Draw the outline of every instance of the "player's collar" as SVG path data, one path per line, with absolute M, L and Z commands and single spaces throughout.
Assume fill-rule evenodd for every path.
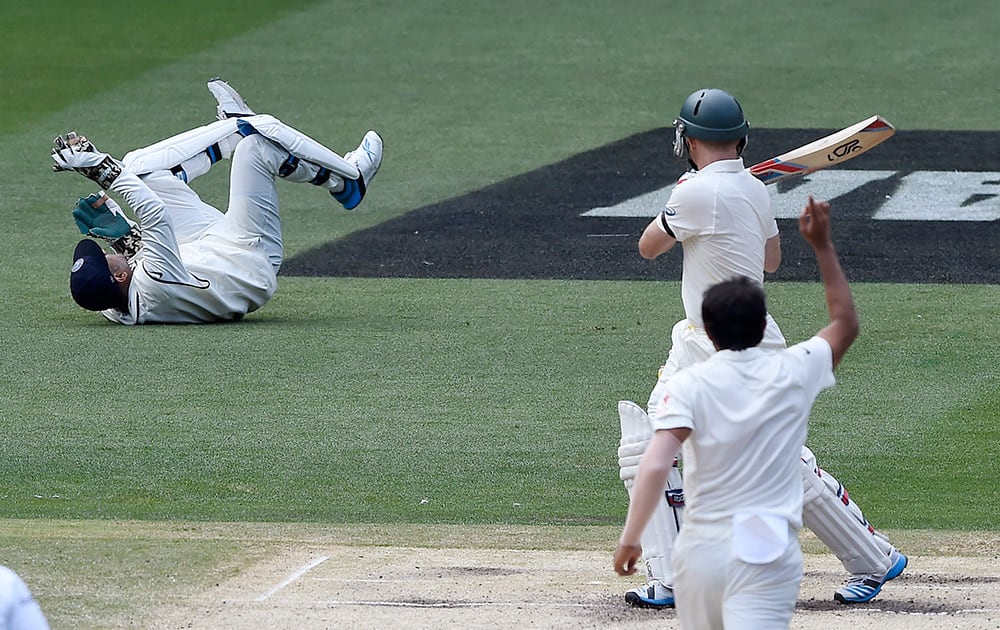
M 714 355 L 725 361 L 738 362 L 752 361 L 770 353 L 758 346 L 755 347 L 746 349 L 741 351 L 729 350 L 720 350 Z
M 698 172 L 702 173 L 707 172 L 738 172 L 745 169 L 742 157 L 732 159 L 718 160 L 702 168 Z

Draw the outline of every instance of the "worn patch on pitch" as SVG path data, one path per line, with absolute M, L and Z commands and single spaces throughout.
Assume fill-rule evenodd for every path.
M 456 198 L 419 208 L 395 219 L 326 244 L 288 260 L 281 271 L 286 275 L 372 277 L 604 279 L 680 279 L 680 247 L 655 261 L 641 260 L 636 247 L 639 234 L 665 203 L 674 182 L 685 167 L 670 154 L 673 130 L 665 128 L 645 132 Z M 899 131 L 892 139 L 845 164 L 770 187 L 782 237 L 783 263 L 774 280 L 817 280 L 818 274 L 811 251 L 798 235 L 796 219 L 808 193 L 834 201 L 834 236 L 845 270 L 852 281 L 1000 284 L 1000 229 L 1000 132 Z M 835 130 L 755 129 L 744 157 L 748 166 L 825 136 Z

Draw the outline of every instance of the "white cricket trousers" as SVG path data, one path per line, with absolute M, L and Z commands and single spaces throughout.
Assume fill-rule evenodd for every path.
M 277 172 L 289 153 L 258 134 L 243 138 L 237 145 L 232 156 L 228 210 L 224 213 L 204 202 L 190 186 L 165 169 L 141 176 L 143 181 L 160 197 L 167 209 L 178 244 L 195 241 L 204 235 L 210 233 L 241 242 L 258 239 L 277 273 L 284 257 L 276 182 Z
M 678 535 L 673 552 L 675 597 L 677 617 L 683 630 L 785 630 L 790 626 L 803 574 L 803 563 L 797 532 L 790 528 L 788 545 L 783 555 L 768 564 L 750 564 L 736 559 L 732 546 L 732 527 L 731 523 L 711 524 L 685 522 Z

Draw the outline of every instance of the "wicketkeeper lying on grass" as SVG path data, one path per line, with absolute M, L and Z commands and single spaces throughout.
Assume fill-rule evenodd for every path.
M 632 492 L 627 521 L 613 558 L 616 573 L 631 575 L 642 556 L 640 537 L 662 498 L 666 482 L 683 442 L 687 498 L 685 520 L 673 547 L 674 593 L 681 628 L 701 629 L 789 627 L 804 569 L 797 534 L 802 525 L 803 495 L 800 454 L 805 441 L 810 410 L 819 392 L 834 385 L 833 372 L 858 334 L 858 321 L 850 288 L 839 263 L 831 235 L 828 203 L 810 199 L 799 220 L 800 232 L 814 250 L 825 289 L 830 322 L 810 339 L 778 352 L 760 347 L 768 323 L 764 290 L 758 282 L 744 276 L 712 285 L 705 293 L 700 307 L 705 330 L 717 351 L 702 362 L 678 371 L 661 392 L 660 403 L 650 413 L 654 434 L 641 459 Z
M 101 192 L 80 200 L 72 215 L 83 234 L 109 241 L 116 253 L 106 254 L 98 242 L 86 238 L 76 245 L 70 279 L 71 296 L 82 308 L 101 312 L 109 320 L 129 325 L 149 323 L 202 323 L 237 320 L 263 306 L 274 294 L 284 253 L 275 179 L 311 184 L 327 191 L 348 210 L 358 206 L 381 164 L 383 143 L 376 131 L 368 131 L 357 148 L 343 157 L 270 115 L 256 115 L 234 89 L 222 80 L 212 79 L 207 85 L 218 103 L 218 121 L 128 153 L 121 161 L 96 150 L 89 140 L 72 132 L 55 139 L 53 170 L 75 170 L 105 189 L 120 194 L 139 220 L 131 222 L 114 201 Z M 224 213 L 203 202 L 189 184 L 222 159 L 232 158 L 228 211 Z

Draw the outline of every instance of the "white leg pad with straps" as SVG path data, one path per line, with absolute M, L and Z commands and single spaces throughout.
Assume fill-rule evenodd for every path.
M 227 119 L 190 130 L 163 140 L 147 147 L 134 150 L 125 155 L 122 161 L 127 169 L 137 175 L 142 175 L 161 170 L 171 170 L 198 156 L 205 154 L 209 157 L 211 163 L 230 157 L 236 145 L 242 137 L 239 133 L 236 120 Z
M 669 475 L 663 499 L 657 506 L 649 523 L 640 538 L 648 578 L 660 580 L 666 587 L 673 587 L 672 551 L 674 542 L 683 520 L 683 489 L 680 471 L 676 462 Z M 647 447 L 653 433 L 649 417 L 643 409 L 632 401 L 619 401 L 618 406 L 622 435 L 618 452 L 620 471 L 620 477 L 631 497 L 634 481 L 642 455 Z
M 263 114 L 253 116 L 241 117 L 235 121 L 241 128 L 248 125 L 266 138 L 279 145 L 298 158 L 326 168 L 340 177 L 355 180 L 360 177 L 360 173 L 356 165 L 350 162 L 315 140 L 282 122 L 271 115 Z
M 883 574 L 889 569 L 889 556 L 893 548 L 885 536 L 875 531 L 864 517 L 861 510 L 849 497 L 846 489 L 833 477 L 818 467 L 814 455 L 810 449 L 803 447 L 802 452 L 803 502 L 803 522 L 840 560 L 847 571 L 853 574 Z

